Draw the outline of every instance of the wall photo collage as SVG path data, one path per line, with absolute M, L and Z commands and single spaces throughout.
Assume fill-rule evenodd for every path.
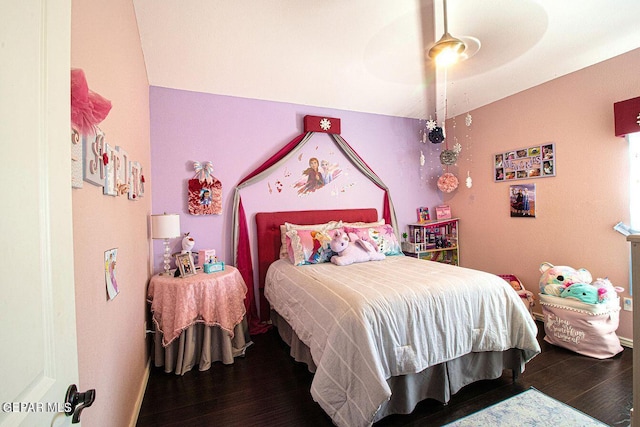
M 500 182 L 556 176 L 555 144 L 551 143 L 539 145 L 509 151 L 500 153 L 494 155 L 494 182 Z

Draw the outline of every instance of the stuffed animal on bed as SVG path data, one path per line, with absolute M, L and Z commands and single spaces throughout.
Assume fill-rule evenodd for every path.
M 540 267 L 541 276 L 539 282 L 540 293 L 556 296 L 561 296 L 562 292 L 569 286 L 578 283 L 591 284 L 592 277 L 589 271 L 583 268 L 577 269 L 567 266 L 556 266 L 547 262 L 543 262 Z
M 331 262 L 340 266 L 349 265 L 355 263 L 379 260 L 385 259 L 385 255 L 379 252 L 372 244 L 361 239 L 354 233 L 348 234 L 341 230 L 336 230 L 333 235 L 330 245 L 331 250 L 337 254 L 331 257 Z

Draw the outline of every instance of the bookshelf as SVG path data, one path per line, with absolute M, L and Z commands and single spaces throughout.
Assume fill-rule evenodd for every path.
M 433 220 L 420 223 L 408 224 L 408 236 L 406 240 L 402 242 L 402 247 L 403 251 L 406 255 L 428 260 L 455 265 L 459 265 L 459 241 L 458 237 L 459 223 L 459 218 L 450 218 L 452 219 Z

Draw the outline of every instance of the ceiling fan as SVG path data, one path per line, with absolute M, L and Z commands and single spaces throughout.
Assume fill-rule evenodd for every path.
M 477 53 L 480 48 L 480 42 L 477 38 L 467 36 L 458 38 L 451 35 L 448 30 L 447 0 L 442 0 L 443 6 L 444 32 L 441 38 L 430 47 L 427 54 L 430 59 L 435 61 L 437 66 L 446 67 L 450 66 L 460 61 L 468 59 Z

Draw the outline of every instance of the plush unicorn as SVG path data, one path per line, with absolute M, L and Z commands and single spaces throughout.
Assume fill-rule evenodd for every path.
M 348 265 L 354 263 L 364 262 L 384 259 L 385 255 L 377 250 L 371 243 L 361 239 L 354 233 L 348 234 L 341 230 L 336 230 L 333 235 L 330 245 L 331 250 L 337 254 L 331 257 L 331 262 L 339 266 Z

